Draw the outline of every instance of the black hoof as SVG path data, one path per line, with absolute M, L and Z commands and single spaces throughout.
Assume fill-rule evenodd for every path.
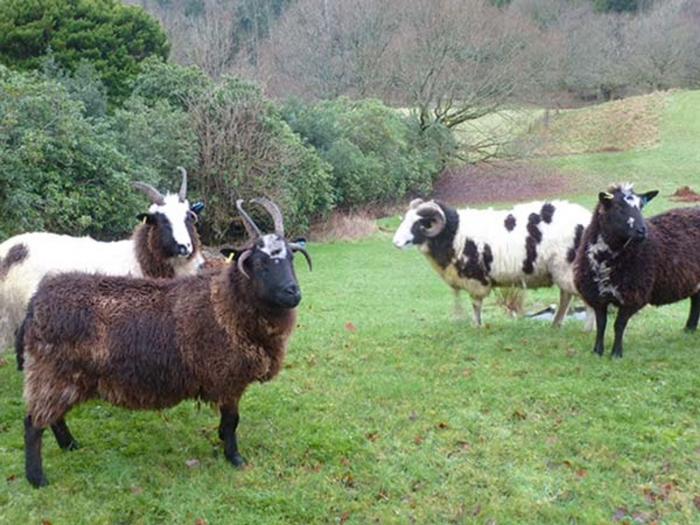
M 684 330 L 687 333 L 692 333 L 696 332 L 697 327 L 694 327 L 686 326 Z
M 81 448 L 81 447 L 78 441 L 73 440 L 68 443 L 64 445 L 61 445 L 60 448 L 65 451 L 73 451 L 77 450 Z
M 240 454 L 237 453 L 232 456 L 227 458 L 230 463 L 235 467 L 237 468 L 241 468 L 245 466 L 246 465 L 246 461 L 245 460 Z
M 32 475 L 28 475 L 27 478 L 29 482 L 32 486 L 36 488 L 40 488 L 48 485 L 48 481 L 44 475 L 42 474 L 43 475 L 36 476 Z
M 621 359 L 623 356 L 621 352 L 613 352 L 611 356 L 612 358 L 617 359 Z

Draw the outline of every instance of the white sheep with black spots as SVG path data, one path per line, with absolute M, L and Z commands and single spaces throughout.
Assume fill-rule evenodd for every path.
M 560 301 L 553 323 L 556 327 L 561 324 L 576 290 L 573 277 L 573 261 L 584 230 L 591 218 L 590 212 L 581 206 L 566 201 L 534 202 L 519 204 L 508 210 L 453 208 L 439 201 L 415 199 L 411 203 L 392 241 L 399 249 L 416 245 L 444 281 L 452 288 L 455 298 L 455 313 L 459 318 L 463 315 L 459 294 L 464 289 L 472 299 L 474 321 L 478 327 L 482 324 L 482 303 L 493 287 L 511 287 L 536 288 L 557 285 L 560 289 Z M 592 329 L 593 316 L 588 313 L 586 328 Z

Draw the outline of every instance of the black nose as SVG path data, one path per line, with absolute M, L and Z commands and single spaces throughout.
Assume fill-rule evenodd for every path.
M 178 245 L 178 251 L 179 255 L 184 256 L 188 255 L 188 250 L 186 246 L 184 245 Z
M 290 306 L 296 306 L 300 302 L 301 298 L 301 292 L 299 286 L 294 284 L 288 286 L 282 290 L 282 295 L 284 303 Z
M 647 232 L 647 230 L 645 226 L 639 226 L 635 228 L 635 232 L 638 237 L 644 239 L 642 238 L 646 238 Z

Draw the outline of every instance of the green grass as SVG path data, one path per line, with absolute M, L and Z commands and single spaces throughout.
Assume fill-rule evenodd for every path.
M 358 242 L 311 245 L 315 272 L 298 265 L 304 298 L 284 371 L 272 383 L 252 386 L 242 401 L 238 443 L 250 466 L 238 472 L 226 463 L 216 436 L 217 415 L 208 407 L 189 402 L 164 412 L 128 412 L 95 401 L 70 412 L 68 421 L 82 448 L 76 452 L 61 453 L 50 434 L 45 438 L 44 459 L 50 487 L 33 490 L 23 478 L 21 377 L 10 354 L 0 373 L 0 523 L 198 523 L 435 523 L 697 523 L 700 518 L 700 378 L 696 367 L 700 336 L 683 333 L 688 302 L 658 309 L 647 308 L 629 322 L 624 360 L 599 359 L 591 353 L 594 338 L 573 321 L 556 331 L 540 321 L 509 319 L 491 298 L 484 307 L 485 329 L 451 320 L 452 295 L 416 251 L 400 252 L 392 247 L 387 233 Z M 604 180 L 636 180 L 640 189 L 659 188 L 665 196 L 681 184 L 700 185 L 697 171 L 700 149 L 700 93 L 674 93 L 663 120 L 660 145 L 652 150 L 557 159 L 562 169 L 588 173 L 595 185 L 573 198 L 590 206 Z M 557 292 L 549 289 L 529 293 L 529 307 L 556 302 Z M 671 205 L 662 197 L 649 207 L 656 212 Z

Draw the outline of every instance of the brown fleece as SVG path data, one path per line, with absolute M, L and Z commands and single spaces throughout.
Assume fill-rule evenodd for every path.
M 0 259 L 0 280 L 3 280 L 7 275 L 12 266 L 23 261 L 28 256 L 29 252 L 27 248 L 24 244 L 20 243 L 11 247 L 4 258 Z
M 648 237 L 643 243 L 632 244 L 617 252 L 614 259 L 610 260 L 610 280 L 618 290 L 625 306 L 640 308 L 647 304 L 660 305 L 676 302 L 695 294 L 700 284 L 700 207 L 676 209 L 647 219 Z M 577 287 L 588 304 L 601 307 L 613 301 L 608 297 L 601 297 L 593 280 L 593 276 L 587 256 L 587 248 L 596 241 L 600 232 L 600 203 L 594 212 L 591 224 L 585 231 L 575 261 L 575 279 Z
M 254 381 L 268 381 L 280 371 L 288 340 L 295 324 L 296 310 L 262 306 L 253 288 L 232 263 L 223 271 L 211 271 L 200 275 L 171 280 L 149 280 L 71 273 L 45 279 L 31 303 L 31 314 L 25 327 L 25 396 L 29 413 L 35 427 L 45 427 L 59 421 L 71 407 L 91 398 L 100 398 L 129 409 L 161 409 L 191 398 L 235 407 L 247 386 Z

